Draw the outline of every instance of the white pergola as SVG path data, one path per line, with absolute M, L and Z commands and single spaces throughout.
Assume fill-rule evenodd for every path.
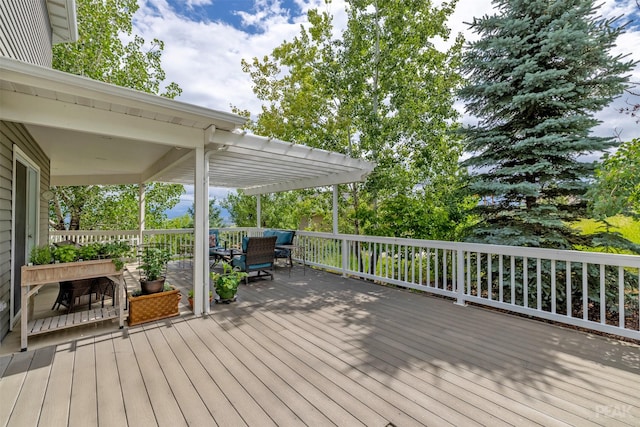
M 0 119 L 23 124 L 50 160 L 50 186 L 106 184 L 139 184 L 142 190 L 145 183 L 156 181 L 194 185 L 195 206 L 194 307 L 197 315 L 208 309 L 203 297 L 208 287 L 208 191 L 209 186 L 241 189 L 251 195 L 322 186 L 334 186 L 334 201 L 338 184 L 362 181 L 374 167 L 372 163 L 335 153 L 244 133 L 237 130 L 247 120 L 239 116 L 104 83 L 0 56 Z

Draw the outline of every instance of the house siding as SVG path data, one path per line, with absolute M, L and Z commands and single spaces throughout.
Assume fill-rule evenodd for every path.
M 1 0 L 0 5 L 0 55 L 51 68 L 52 63 L 52 32 L 49 22 L 48 11 L 44 0 Z
M 11 289 L 11 254 L 12 204 L 11 200 L 13 184 L 13 144 L 17 145 L 29 158 L 40 167 L 40 192 L 49 187 L 50 179 L 50 162 L 48 158 L 29 133 L 24 125 L 16 123 L 0 121 L 0 308 L 4 307 L 0 312 L 0 341 L 6 335 L 9 329 L 10 317 Z M 39 243 L 46 243 L 48 239 L 48 204 L 41 200 L 39 214 Z

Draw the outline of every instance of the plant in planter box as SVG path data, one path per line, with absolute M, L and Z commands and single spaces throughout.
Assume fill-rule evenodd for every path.
M 78 256 L 79 260 L 83 260 L 85 261 L 98 259 L 98 256 L 101 245 L 97 243 L 91 243 L 78 248 Z
M 110 258 L 115 265 L 117 270 L 121 270 L 124 265 L 123 258 L 129 256 L 131 252 L 130 244 L 126 241 L 113 241 L 98 245 L 98 257 Z
M 55 247 L 53 251 L 53 256 L 54 260 L 62 263 L 75 262 L 78 258 L 78 249 L 75 245 L 71 244 L 65 244 L 60 246 Z
M 145 247 L 141 256 L 141 265 L 137 268 L 142 270 L 142 275 L 140 279 L 141 287 L 143 294 L 149 294 L 162 291 L 165 279 L 166 264 L 167 264 L 170 258 L 170 254 L 166 249 L 159 247 Z
M 50 245 L 43 245 L 41 246 L 37 246 L 32 248 L 29 261 L 31 263 L 34 265 L 44 265 L 52 263 L 52 251 Z
M 236 295 L 239 283 L 247 276 L 247 273 L 243 272 L 238 269 L 234 269 L 229 263 L 223 261 L 223 273 L 211 272 L 210 276 L 214 284 L 216 292 L 219 297 L 221 302 L 227 303 L 235 300 Z

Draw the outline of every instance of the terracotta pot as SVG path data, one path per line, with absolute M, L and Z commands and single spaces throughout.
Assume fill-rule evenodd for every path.
M 163 277 L 156 280 L 150 281 L 141 281 L 141 289 L 143 294 L 150 294 L 157 293 L 163 291 L 164 287 L 165 278 Z

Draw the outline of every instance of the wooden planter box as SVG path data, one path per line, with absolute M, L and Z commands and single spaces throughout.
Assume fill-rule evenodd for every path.
M 129 305 L 129 326 L 133 326 L 142 323 L 149 322 L 179 315 L 179 302 L 181 298 L 180 290 L 174 289 L 172 290 L 147 295 L 143 295 L 134 297 L 130 293 L 128 297 Z
M 28 266 L 22 266 L 21 273 L 22 286 L 30 286 L 34 285 L 84 279 L 103 276 L 108 277 L 122 274 L 122 272 L 116 270 L 116 266 L 111 259 L 105 259 L 101 260 L 83 261 L 65 263 L 51 264 Z

